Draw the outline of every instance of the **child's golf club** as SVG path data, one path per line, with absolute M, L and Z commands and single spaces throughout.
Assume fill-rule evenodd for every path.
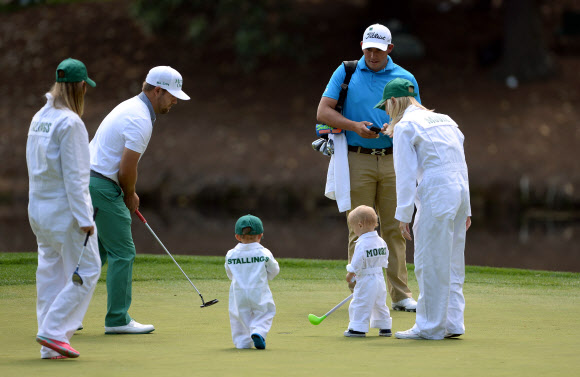
M 78 273 L 80 265 L 81 260 L 85 250 L 90 234 L 90 232 L 87 232 L 87 233 L 83 246 L 79 259 L 78 263 L 72 277 L 72 282 L 73 280 L 74 285 L 80 286 L 83 285 L 83 280 L 79 273 Z M 93 222 L 96 217 L 97 211 L 98 213 L 98 208 L 95 208 L 94 211 L 93 218 Z
M 307 319 L 311 322 L 310 323 L 314 325 L 318 325 L 328 316 L 343 305 L 354 296 L 351 294 L 324 315 L 320 317 L 313 315 L 315 314 L 309 314 Z
M 134 211 L 139 218 L 143 222 L 154 237 L 162 247 L 165 251 L 171 258 L 180 270 L 196 291 L 200 297 L 202 301 L 202 305 L 199 307 L 205 307 L 213 305 L 219 302 L 217 299 L 212 300 L 207 302 L 205 302 L 202 295 L 179 265 L 160 240 L 156 235 L 148 224 L 146 220 L 138 210 Z

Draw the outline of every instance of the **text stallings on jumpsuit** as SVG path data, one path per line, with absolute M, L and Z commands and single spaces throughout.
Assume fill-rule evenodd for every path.
M 228 265 L 229 264 L 245 264 L 254 263 L 267 262 L 269 261 L 269 257 L 261 256 L 257 257 L 253 257 L 239 258 L 231 258 L 227 260 Z

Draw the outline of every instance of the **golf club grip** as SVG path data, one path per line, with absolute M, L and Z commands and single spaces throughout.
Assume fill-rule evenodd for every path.
M 86 235 L 85 240 L 83 246 L 83 247 L 87 247 L 86 246 L 88 242 L 88 240 L 90 236 L 90 232 L 87 232 Z
M 343 305 L 349 300 L 353 297 L 353 294 L 350 295 L 338 304 L 328 312 L 324 315 L 327 316 L 328 316 Z
M 86 247 L 88 240 L 90 236 L 90 232 L 87 232 L 86 235 L 85 240 L 83 244 L 83 249 L 81 253 L 81 259 L 84 252 L 84 247 Z M 94 222 L 96 217 L 96 216 L 99 209 L 98 208 L 94 208 L 93 219 Z M 79 264 L 80 262 L 80 257 L 79 259 Z
M 83 246 L 86 247 L 88 240 L 90 236 L 90 232 L 87 232 L 85 240 Z M 93 219 L 94 222 L 95 220 L 96 216 L 99 209 L 98 208 L 94 208 Z M 81 255 L 82 257 L 82 252 Z M 80 264 L 80 261 L 79 262 Z
M 146 220 L 139 211 L 138 208 L 135 212 L 135 213 L 142 222 L 146 224 L 147 222 Z

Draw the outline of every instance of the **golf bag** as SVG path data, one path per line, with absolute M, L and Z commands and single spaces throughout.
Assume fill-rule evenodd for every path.
M 344 132 L 344 130 L 332 127 L 325 124 L 316 124 L 316 133 L 319 138 L 312 143 L 312 148 L 320 152 L 325 155 L 329 156 L 334 153 L 333 141 L 328 139 L 328 134 L 336 134 Z M 344 64 L 346 74 L 340 91 L 338 100 L 335 109 L 337 112 L 342 113 L 348 90 L 348 86 L 350 82 L 353 73 L 354 73 L 359 60 L 355 60 L 351 61 L 343 61 L 343 66 Z

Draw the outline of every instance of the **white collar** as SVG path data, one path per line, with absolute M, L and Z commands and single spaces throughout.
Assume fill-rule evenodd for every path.
M 247 244 L 242 243 L 238 243 L 236 246 L 236 249 L 241 250 L 251 250 L 256 249 L 261 247 L 261 244 L 258 242 L 255 242 Z
M 374 231 L 373 231 L 365 233 L 358 237 L 358 239 L 354 242 L 358 242 L 362 239 L 364 239 L 373 237 L 378 236 L 378 234 L 376 230 Z

